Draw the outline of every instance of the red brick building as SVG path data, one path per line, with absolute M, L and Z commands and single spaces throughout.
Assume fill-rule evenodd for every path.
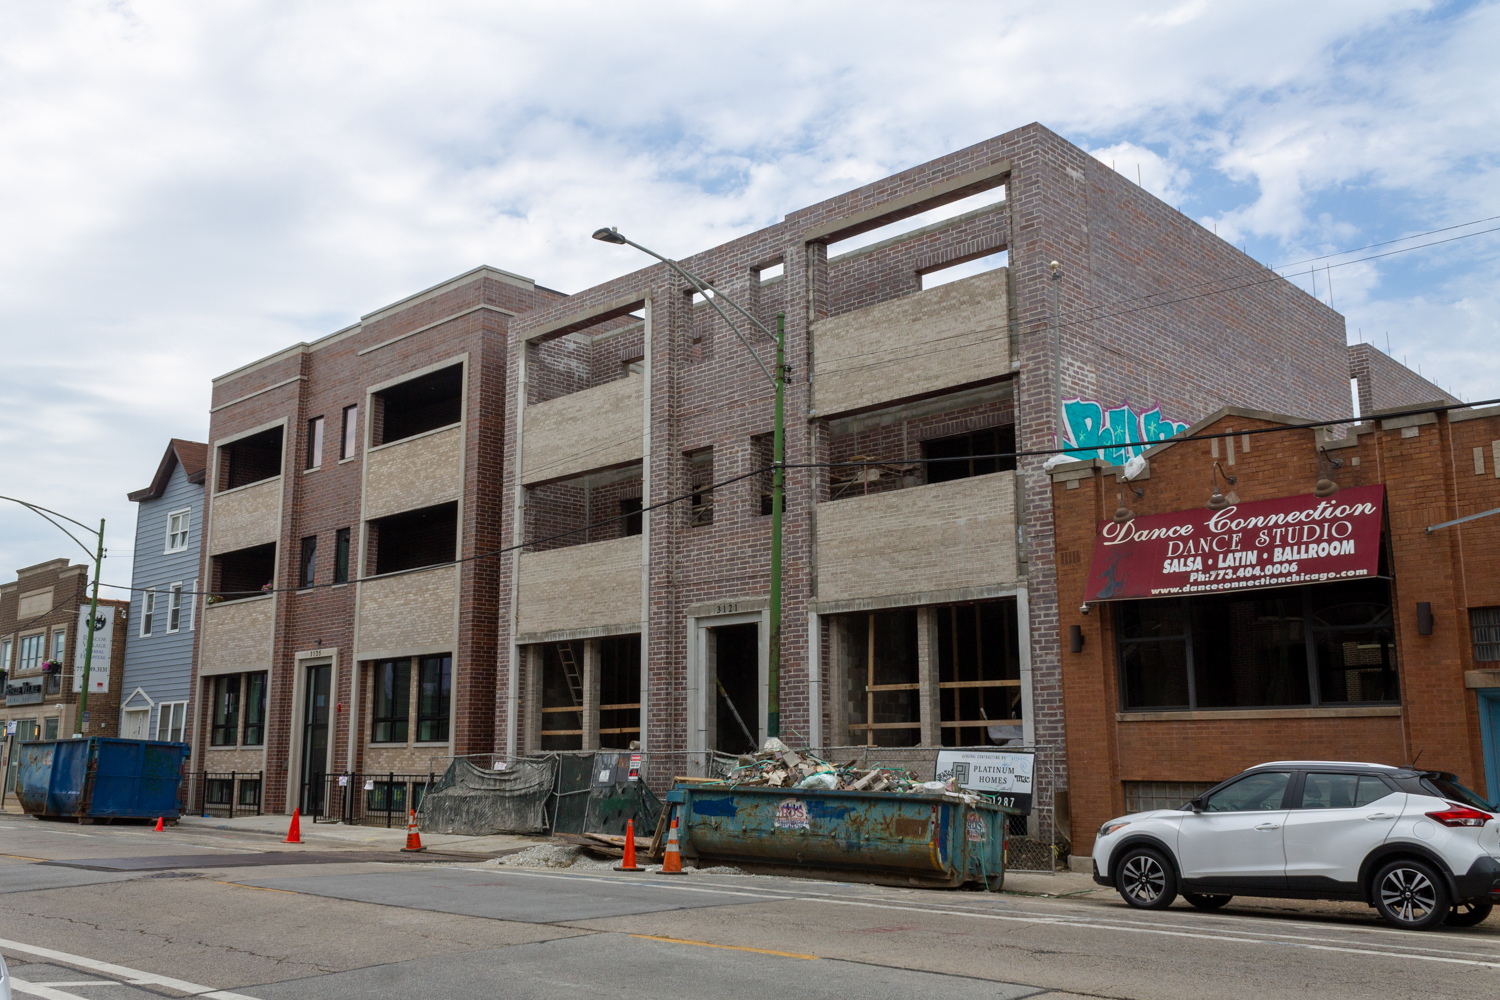
M 1500 508 L 1500 407 L 1370 416 L 1343 427 L 1249 433 L 1307 421 L 1260 411 L 1224 408 L 1188 430 L 1207 439 L 1167 442 L 1146 451 L 1147 469 L 1127 484 L 1122 469 L 1097 461 L 1065 464 L 1052 471 L 1063 632 L 1077 632 L 1063 658 L 1073 843 L 1085 863 L 1098 825 L 1115 816 L 1144 808 L 1173 807 L 1246 767 L 1279 758 L 1351 760 L 1446 769 L 1492 800 L 1500 795 L 1500 515 L 1449 523 Z M 1280 529 L 1244 528 L 1243 550 L 1209 555 L 1202 566 L 1171 557 L 1163 567 L 1141 565 L 1161 540 L 1142 542 L 1141 553 L 1099 561 L 1130 512 L 1133 540 L 1176 519 L 1209 522 L 1215 475 L 1224 506 L 1216 525 L 1233 527 L 1263 509 L 1321 509 L 1331 532 L 1365 486 L 1381 503 L 1365 574 L 1291 583 L 1275 573 L 1314 573 L 1329 560 L 1276 534 Z M 1183 594 L 1134 596 L 1152 575 L 1198 584 Z M 1105 576 L 1134 583 L 1098 586 Z

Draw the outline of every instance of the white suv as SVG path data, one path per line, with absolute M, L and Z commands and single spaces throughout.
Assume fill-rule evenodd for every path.
M 1364 763 L 1285 761 L 1259 765 L 1212 789 L 1178 809 L 1154 810 L 1113 819 L 1101 827 L 1093 850 L 1095 882 L 1116 888 L 1129 905 L 1150 910 L 1169 907 L 1180 890 L 1191 906 L 1206 910 L 1218 909 L 1236 895 L 1291 898 L 1361 900 L 1374 907 L 1387 922 L 1406 929 L 1475 925 L 1485 919 L 1500 896 L 1500 826 L 1494 808 L 1447 773 Z

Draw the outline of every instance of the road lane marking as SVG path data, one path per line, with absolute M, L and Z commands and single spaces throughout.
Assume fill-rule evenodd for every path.
M 250 997 L 171 977 L 147 972 L 57 950 L 0 938 L 0 949 L 14 951 L 60 962 L 121 979 L 132 985 L 148 985 L 163 986 L 189 995 L 206 997 L 212 1000 L 255 1000 Z M 55 1000 L 82 1000 L 73 995 L 56 991 L 50 996 Z M 27 984 L 25 991 L 51 988 Z M 12 978 L 17 987 L 21 990 L 21 982 Z M 34 993 L 47 998 L 48 994 Z
M 650 935 L 636 934 L 631 934 L 627 937 L 639 939 L 720 949 L 747 952 L 806 960 L 818 960 L 819 956 L 808 954 L 796 953 L 750 947 L 725 945 L 707 942 Z
M 88 1000 L 78 994 L 67 992 L 54 988 L 48 984 L 33 983 L 18 979 L 12 976 L 10 980 L 10 985 L 15 992 L 22 993 L 42 998 L 42 1000 Z M 107 985 L 120 985 L 115 982 L 111 982 Z
M 50 859 L 45 859 L 9 854 L 0 854 L 0 857 L 4 857 L 36 862 L 44 862 Z

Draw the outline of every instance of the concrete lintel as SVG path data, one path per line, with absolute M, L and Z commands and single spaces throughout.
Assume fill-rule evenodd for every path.
M 569 313 L 531 330 L 522 331 L 522 335 L 526 344 L 560 337 L 581 328 L 632 313 L 636 309 L 644 306 L 646 298 L 644 292 L 621 296 L 582 310 Z
M 1016 596 L 1025 591 L 1025 582 L 998 584 L 940 591 L 918 592 L 824 602 L 814 602 L 809 609 L 820 615 L 832 615 L 904 607 L 959 603 Z
M 1116 712 L 1116 722 L 1186 722 L 1240 720 L 1263 720 L 1329 718 L 1400 717 L 1403 709 L 1399 706 L 1352 706 L 1348 707 L 1318 707 L 1274 709 L 1175 711 L 1157 712 Z
M 804 231 L 802 238 L 804 242 L 835 242 L 938 206 L 929 203 L 938 202 L 944 203 L 999 185 L 1012 169 L 1010 160 L 1006 159 L 881 203 L 868 210 L 840 218 Z
M 1106 465 L 1102 460 L 1092 459 L 1083 464 L 1073 463 L 1055 470 L 1050 474 L 1053 483 L 1084 480 L 1093 478 L 1096 471 L 1102 469 L 1106 475 L 1115 467 Z
M 516 636 L 515 641 L 517 645 L 528 645 L 557 642 L 563 642 L 624 635 L 639 634 L 643 631 L 640 621 L 621 624 L 542 632 L 521 633 Z
M 1466 689 L 1500 688 L 1500 668 L 1493 669 L 1482 669 L 1464 671 L 1464 681 Z
M 1387 430 L 1426 425 L 1438 424 L 1438 418 L 1436 413 L 1428 412 L 1381 420 L 1381 429 Z
M 434 655 L 446 653 L 451 654 L 455 652 L 452 642 L 446 644 L 386 649 L 361 649 L 356 651 L 353 659 L 357 662 L 380 660 L 409 658 L 415 656 Z

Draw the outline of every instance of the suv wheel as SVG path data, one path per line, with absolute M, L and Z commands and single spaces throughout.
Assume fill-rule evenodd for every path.
M 1183 892 L 1183 897 L 1188 903 L 1197 909 L 1205 911 L 1217 910 L 1231 901 L 1232 895 L 1213 895 Z
M 1164 909 L 1173 902 L 1177 894 L 1176 877 L 1170 864 L 1160 851 L 1147 847 L 1137 847 L 1127 851 L 1118 866 L 1115 882 L 1121 896 L 1131 906 L 1144 909 Z
M 1487 901 L 1471 901 L 1456 904 L 1444 920 L 1445 925 L 1457 927 L 1471 927 L 1483 922 L 1490 914 L 1493 908 L 1493 904 Z
M 1429 930 L 1442 923 L 1451 910 L 1447 889 L 1440 874 L 1427 862 L 1415 860 L 1398 860 L 1379 868 L 1373 883 L 1373 901 L 1382 918 L 1396 927 L 1412 930 Z

